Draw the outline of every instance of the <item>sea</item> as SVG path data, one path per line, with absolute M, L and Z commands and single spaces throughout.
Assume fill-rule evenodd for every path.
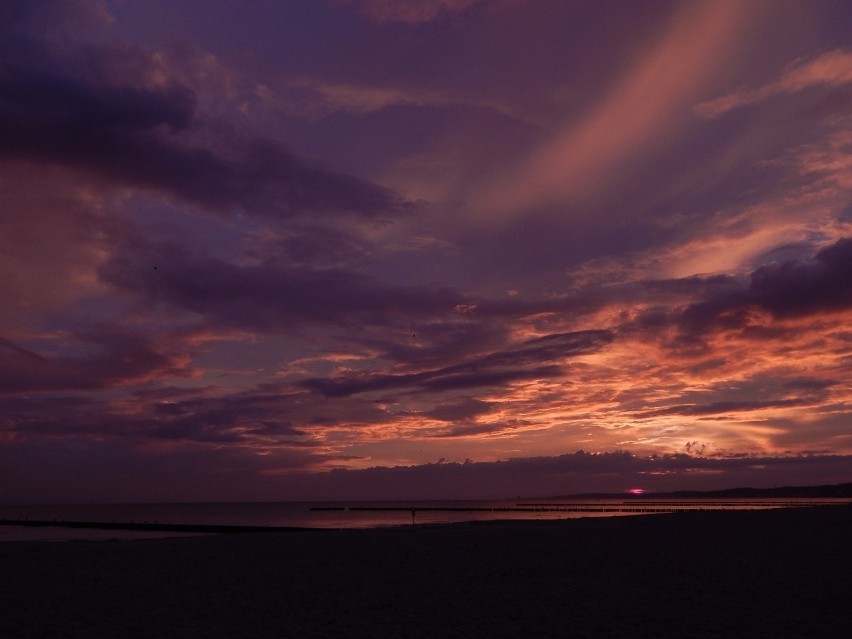
M 746 510 L 844 504 L 852 503 L 849 498 L 829 499 L 800 498 L 724 499 L 657 499 L 639 496 L 623 498 L 589 499 L 561 498 L 498 500 L 411 501 L 239 502 L 25 505 L 0 505 L 0 541 L 39 540 L 74 540 L 129 539 L 206 534 L 202 531 L 181 532 L 157 530 L 133 530 L 131 525 L 122 529 L 100 529 L 96 527 L 64 526 L 72 522 L 98 524 L 175 524 L 185 526 L 231 526 L 320 529 L 356 529 L 401 526 L 415 526 L 497 520 L 550 520 L 596 517 L 634 516 L 700 510 Z M 7 522 L 27 522 L 23 526 Z M 35 526 L 33 522 L 48 524 Z

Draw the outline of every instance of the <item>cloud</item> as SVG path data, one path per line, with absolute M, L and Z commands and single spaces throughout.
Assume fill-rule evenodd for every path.
M 695 113 L 706 118 L 716 118 L 733 110 L 758 103 L 773 97 L 780 95 L 797 93 L 814 87 L 837 87 L 852 83 L 852 52 L 841 49 L 837 49 L 821 55 L 813 60 L 799 62 L 786 71 L 778 80 L 755 89 L 743 90 L 704 102 L 695 107 Z
M 768 478 L 749 465 L 725 456 L 795 451 L 852 452 L 844 427 L 849 401 L 845 377 L 852 311 L 852 242 L 849 238 L 849 136 L 839 100 L 830 114 L 784 108 L 776 119 L 734 118 L 708 123 L 695 119 L 694 104 L 730 89 L 724 82 L 740 51 L 762 49 L 763 64 L 777 55 L 763 30 L 753 44 L 743 44 L 758 10 L 745 2 L 630 7 L 628 11 L 549 1 L 532 15 L 525 4 L 426 2 L 365 2 L 342 13 L 337 2 L 241 13 L 239 35 L 217 15 L 199 23 L 192 7 L 174 8 L 177 43 L 161 48 L 163 14 L 153 6 L 78 0 L 19 2 L 0 3 L 0 407 L 2 477 L 35 478 L 26 463 L 82 471 L 73 451 L 103 464 L 86 478 L 118 468 L 148 469 L 166 496 L 183 476 L 199 496 L 236 495 L 349 494 L 395 480 L 449 490 L 470 478 L 471 493 L 508 495 L 661 480 Z M 778 81 L 777 96 L 844 85 L 848 52 L 839 50 L 792 67 Z M 547 457 L 578 448 L 673 453 L 692 441 L 713 463 L 673 455 L 657 461 L 628 455 Z M 444 186 L 416 191 L 446 198 L 421 205 L 373 181 Z M 307 474 L 337 466 L 387 466 L 357 473 Z M 523 212 L 506 225 L 482 223 L 484 217 Z M 309 153 L 351 170 L 351 176 L 308 159 Z M 481 460 L 466 464 L 423 464 L 438 457 Z M 477 220 L 466 213 L 488 201 Z
M 468 438 L 484 436 L 495 437 L 514 432 L 520 429 L 527 429 L 531 427 L 542 426 L 534 421 L 515 419 L 506 421 L 483 421 L 457 422 L 446 427 L 437 429 L 431 433 L 427 434 L 428 437 L 437 438 Z
M 305 467 L 321 467 L 339 457 L 340 453 L 327 439 L 332 432 L 339 443 L 361 436 L 363 429 L 390 422 L 394 417 L 376 403 L 321 399 L 293 386 L 267 384 L 241 391 L 213 386 L 160 387 L 152 390 L 134 389 L 108 397 L 91 395 L 93 380 L 75 384 L 66 380 L 65 385 L 25 387 L 19 384 L 8 394 L 0 394 L 0 436 L 16 440 L 26 439 L 130 440 L 142 449 L 202 445 L 240 447 L 259 455 L 291 450 L 304 452 L 289 470 Z M 30 391 L 56 390 L 67 394 L 24 394 L 21 390 Z M 95 366 L 78 368 L 80 374 L 89 375 Z M 114 378 L 105 387 L 116 387 Z M 68 362 L 69 367 L 80 362 Z
M 429 411 L 424 413 L 425 417 L 447 422 L 453 422 L 466 421 L 474 418 L 480 415 L 489 413 L 494 407 L 494 403 L 482 401 L 474 398 L 464 397 L 440 405 Z
M 329 397 L 346 396 L 366 392 L 412 387 L 434 392 L 486 386 L 502 386 L 515 381 L 556 377 L 561 376 L 564 372 L 561 366 L 553 362 L 602 349 L 612 340 L 612 334 L 605 330 L 550 335 L 525 341 L 514 349 L 494 352 L 472 358 L 468 361 L 436 369 L 402 374 L 360 374 L 331 379 L 312 378 L 299 382 L 300 386 L 317 391 Z
M 630 416 L 634 419 L 650 419 L 661 416 L 676 415 L 701 417 L 725 416 L 733 418 L 746 418 L 741 413 L 760 411 L 762 415 L 777 415 L 781 412 L 792 414 L 792 409 L 803 407 L 819 407 L 831 402 L 831 391 L 839 385 L 837 380 L 814 377 L 791 378 L 776 367 L 771 366 L 735 380 L 723 378 L 712 383 L 708 375 L 704 376 L 704 382 L 700 389 L 686 390 L 667 399 L 665 407 L 659 408 L 649 407 Z M 727 362 L 716 362 L 715 367 L 724 367 Z
M 290 420 L 296 417 L 292 400 L 288 396 L 274 397 L 257 393 L 246 392 L 229 395 L 207 397 L 201 396 L 173 401 L 162 401 L 139 407 L 139 414 L 135 421 L 141 434 L 148 438 L 175 441 L 240 444 L 248 446 L 311 448 L 321 446 L 321 442 L 304 437 L 305 431 L 295 427 Z
M 109 229 L 114 220 L 102 210 L 100 199 L 89 188 L 75 183 L 74 176 L 60 170 L 30 165 L 0 162 L 0 273 L 0 296 L 3 300 L 3 311 L 0 315 L 0 332 L 12 339 L 18 339 L 34 327 L 42 315 L 63 310 L 84 296 L 94 294 L 98 286 L 92 274 L 104 257 Z
M 101 268 L 99 275 L 103 282 L 140 295 L 147 300 L 200 315 L 213 326 L 246 329 L 272 333 L 292 330 L 294 323 L 313 322 L 343 325 L 388 326 L 400 321 L 406 324 L 429 317 L 450 314 L 456 305 L 465 300 L 451 289 L 435 287 L 399 287 L 384 285 L 354 272 L 337 268 L 313 268 L 268 262 L 246 265 L 236 264 L 222 259 L 197 255 L 187 247 L 172 245 L 131 245 L 113 255 Z
M 63 140 L 51 140 L 64 129 L 98 131 L 145 131 L 164 125 L 174 132 L 186 129 L 195 110 L 195 95 L 182 86 L 142 88 L 128 86 L 114 87 L 91 84 L 66 76 L 25 74 L 12 72 L 4 74 L 2 85 L 2 100 L 3 115 L 25 131 L 26 135 L 17 136 L 4 142 L 4 152 L 26 152 L 26 137 L 33 136 L 32 145 L 35 152 L 51 143 L 57 147 L 62 146 Z M 39 123 L 47 129 L 41 136 L 37 136 Z M 6 126 L 7 135 L 15 130 Z
M 445 13 L 457 12 L 469 8 L 483 0 L 419 0 L 415 2 L 404 0 L 342 0 L 344 4 L 354 4 L 363 15 L 376 22 L 398 22 L 410 24 L 417 24 L 431 21 Z
M 339 269 L 317 270 L 274 262 L 238 263 L 207 257 L 168 245 L 128 246 L 102 270 L 103 281 L 171 309 L 195 314 L 206 329 L 287 335 L 300 326 L 359 326 L 358 331 L 344 337 L 353 358 L 316 359 L 288 368 L 288 381 L 275 391 L 299 397 L 300 407 L 280 407 L 264 418 L 271 424 L 289 424 L 323 439 L 333 431 L 336 451 L 346 450 L 352 429 L 369 428 L 374 442 L 390 438 L 464 438 L 533 431 L 564 423 L 564 436 L 579 442 L 583 428 L 606 428 L 625 421 L 634 422 L 629 429 L 605 438 L 612 443 L 631 441 L 638 446 L 655 432 L 673 447 L 694 432 L 695 423 L 718 416 L 731 424 L 703 428 L 705 434 L 715 430 L 720 440 L 754 441 L 755 449 L 772 444 L 759 430 L 738 432 L 734 421 L 750 415 L 800 415 L 842 397 L 829 370 L 817 381 L 799 376 L 800 390 L 760 379 L 768 370 L 784 371 L 784 353 L 769 354 L 782 339 L 786 349 L 816 358 L 815 350 L 795 351 L 814 337 L 786 323 L 801 317 L 818 317 L 838 302 L 833 287 L 843 291 L 847 244 L 843 241 L 820 249 L 813 257 L 766 264 L 747 278 L 720 276 L 622 283 L 602 290 L 597 287 L 543 300 L 476 301 L 473 312 L 458 313 L 457 305 L 470 303 L 451 290 L 389 287 Z M 578 323 L 612 328 L 561 332 L 553 329 Z M 793 286 L 790 300 L 774 295 L 773 286 Z M 701 384 L 700 398 L 683 394 L 683 385 Z M 745 348 L 758 360 L 746 366 L 742 359 Z M 685 422 L 661 436 L 677 416 Z M 721 380 L 740 380 L 741 387 L 720 384 Z M 806 274 L 797 279 L 785 274 L 791 269 Z M 815 359 L 809 365 L 815 373 L 824 367 Z M 780 371 L 777 379 L 791 381 Z
M 789 485 L 789 477 L 808 476 L 814 484 L 840 483 L 848 479 L 849 456 L 755 456 L 707 458 L 676 454 L 651 457 L 636 456 L 624 451 L 599 454 L 579 452 L 551 457 L 534 457 L 493 462 L 446 462 L 404 467 L 377 467 L 361 470 L 337 470 L 316 475 L 311 482 L 311 496 L 337 495 L 344 499 L 435 499 L 451 493 L 456 498 L 484 499 L 510 496 L 531 497 L 552 497 L 575 494 L 612 492 L 623 493 L 638 486 L 650 491 L 656 491 Z
M 812 262 L 790 261 L 763 266 L 753 273 L 749 285 L 749 293 L 752 299 L 778 317 L 798 316 L 825 311 L 842 310 L 852 306 L 852 238 L 844 238 L 817 252 Z
M 508 118 L 524 120 L 525 116 L 507 104 L 494 100 L 489 101 L 475 95 L 456 90 L 419 88 L 404 86 L 387 86 L 328 81 L 312 78 L 290 78 L 276 85 L 274 89 L 266 85 L 259 85 L 254 92 L 263 104 L 300 117 L 325 117 L 338 113 L 362 115 L 372 114 L 396 107 L 410 107 L 439 110 L 454 108 L 492 111 Z
M 185 362 L 162 352 L 157 346 L 141 336 L 127 331 L 102 327 L 98 332 L 65 337 L 58 346 L 63 349 L 84 351 L 80 354 L 53 354 L 41 353 L 34 357 L 18 349 L 7 349 L 0 351 L 0 393 L 24 393 L 34 391 L 88 390 L 101 390 L 125 384 L 143 382 L 160 376 L 179 377 L 185 375 Z
M 716 402 L 704 405 L 687 404 L 670 406 L 664 409 L 654 410 L 636 414 L 634 418 L 641 419 L 669 415 L 701 416 L 733 413 L 781 408 L 797 407 L 809 403 L 803 399 L 781 399 L 772 401 L 730 401 Z
M 117 184 L 152 190 L 223 213 L 242 212 L 269 218 L 289 218 L 300 215 L 355 214 L 370 217 L 394 216 L 407 209 L 405 199 L 389 190 L 353 177 L 324 169 L 294 156 L 275 139 L 218 133 L 207 115 L 198 112 L 195 91 L 175 80 L 176 74 L 163 67 L 155 85 L 136 69 L 148 66 L 150 55 L 144 50 L 123 49 L 118 57 L 111 48 L 90 46 L 83 55 L 71 45 L 43 42 L 23 28 L 16 29 L 6 28 L 33 52 L 28 56 L 7 56 L 0 64 L 0 158 L 46 163 L 76 169 Z M 122 76 L 117 69 L 103 71 L 112 57 L 133 71 Z
M 731 284 L 728 289 L 685 308 L 677 319 L 681 328 L 691 333 L 699 332 L 712 328 L 745 328 L 749 322 L 749 309 L 756 307 L 767 311 L 777 318 L 791 318 L 849 309 L 852 305 L 852 239 L 844 238 L 817 252 L 812 260 L 792 260 L 765 265 L 752 272 L 746 285 Z
M 386 215 L 404 210 L 404 200 L 390 191 L 344 175 L 309 166 L 275 142 L 260 139 L 237 144 L 233 158 L 227 158 L 210 149 L 180 141 L 176 133 L 190 124 L 192 95 L 179 88 L 166 91 L 131 88 L 82 87 L 63 80 L 46 79 L 27 87 L 16 81 L 0 82 L 3 95 L 0 131 L 0 153 L 1 157 L 52 163 L 90 172 L 121 184 L 156 190 L 222 212 L 240 211 L 271 218 L 286 218 L 307 214 L 352 213 L 368 216 Z M 171 132 L 156 130 L 161 124 L 174 128 Z
M 12 341 L 4 338 L 0 338 L 0 346 L 4 347 L 12 351 L 40 361 L 45 361 L 45 359 L 40 355 L 28 349 L 22 347 L 16 344 Z
M 5 37 L 0 42 L 0 47 L 8 46 L 9 50 L 14 50 L 23 44 L 29 45 L 23 53 L 29 53 L 36 48 L 31 36 L 36 33 L 50 41 L 56 41 L 67 37 L 69 30 L 93 31 L 110 24 L 113 20 L 104 0 L 5 0 L 0 6 L 0 29 Z
M 215 499 L 239 501 L 252 494 L 271 501 L 281 498 L 293 481 L 285 475 L 268 476 L 264 471 L 277 469 L 277 463 L 294 468 L 310 468 L 317 455 L 314 451 L 302 449 L 280 449 L 269 455 L 259 455 L 254 451 L 233 445 L 219 444 L 177 446 L 165 440 L 140 446 L 134 437 L 94 437 L 88 440 L 77 437 L 45 437 L 37 433 L 25 439 L 0 446 L 0 499 L 5 503 L 99 503 L 156 502 L 167 498 L 182 501 L 208 501 L 213 495 Z M 71 480 L 51 481 L 50 477 L 75 478 Z
M 515 174 L 483 195 L 474 205 L 482 218 L 487 219 L 562 200 L 583 201 L 603 187 L 611 188 L 614 173 L 628 161 L 681 128 L 683 110 L 711 81 L 723 72 L 726 59 L 734 53 L 734 41 L 753 10 L 744 3 L 734 1 L 681 5 L 664 36 L 612 86 L 607 95 L 578 122 L 568 125 L 529 158 Z

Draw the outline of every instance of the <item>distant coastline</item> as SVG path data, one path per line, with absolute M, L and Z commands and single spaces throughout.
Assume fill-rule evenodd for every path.
M 423 525 L 502 520 L 534 520 L 681 513 L 698 510 L 743 510 L 852 505 L 852 483 L 816 486 L 787 486 L 764 489 L 744 487 L 713 491 L 638 492 L 573 495 L 566 497 L 473 501 L 469 500 L 308 502 L 255 502 L 172 504 L 110 504 L 43 506 L 0 506 L 0 541 L 34 538 L 45 534 L 44 529 L 65 530 L 57 536 L 79 537 L 85 530 L 116 531 L 146 535 L 182 535 L 275 532 Z
M 723 498 L 841 498 L 852 497 L 852 483 L 811 486 L 787 486 L 768 488 L 759 488 L 743 487 L 720 490 L 704 491 L 694 490 L 684 491 L 658 492 L 644 491 L 638 494 L 612 493 L 590 493 L 563 495 L 551 498 L 556 499 L 614 499 L 618 498 L 655 499 L 673 498 L 692 499 Z

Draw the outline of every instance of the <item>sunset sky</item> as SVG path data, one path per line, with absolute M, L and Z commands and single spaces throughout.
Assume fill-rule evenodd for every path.
M 625 1 L 515 0 L 4 0 L 0 16 L 0 502 L 246 500 L 542 496 L 594 491 L 701 489 L 852 482 L 852 3 L 839 0 Z

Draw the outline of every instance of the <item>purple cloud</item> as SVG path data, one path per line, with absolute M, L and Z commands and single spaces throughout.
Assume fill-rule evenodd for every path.
M 294 323 L 313 322 L 347 325 L 389 325 L 399 321 L 421 321 L 425 318 L 451 314 L 455 306 L 465 300 L 449 288 L 387 286 L 358 273 L 337 268 L 320 269 L 269 262 L 256 265 L 238 265 L 217 258 L 196 256 L 183 247 L 161 245 L 157 246 L 129 246 L 104 264 L 99 274 L 102 281 L 142 296 L 151 302 L 158 302 L 204 316 L 213 326 L 242 328 L 267 332 L 282 332 L 290 329 Z
M 131 382 L 138 382 L 163 375 L 172 376 L 182 376 L 185 371 L 181 362 L 160 351 L 158 347 L 140 335 L 107 327 L 101 327 L 97 333 L 77 335 L 75 346 L 86 354 L 58 354 L 50 356 L 25 352 L 20 349 L 8 349 L 0 352 L 0 393 L 22 393 L 34 391 L 76 390 L 99 390 Z
M 550 362 L 600 350 L 612 340 L 612 335 L 607 331 L 588 331 L 584 332 L 551 335 L 526 341 L 515 349 L 488 353 L 461 363 L 432 370 L 400 374 L 363 374 L 331 379 L 319 378 L 307 379 L 299 382 L 300 386 L 317 391 L 329 397 L 347 396 L 359 393 L 400 388 L 419 388 L 431 391 L 455 390 L 485 386 L 501 386 L 514 381 L 547 378 L 561 376 L 564 372 L 561 366 Z
M 748 323 L 748 310 L 753 307 L 764 309 L 777 318 L 791 318 L 843 310 L 852 306 L 852 239 L 844 238 L 818 251 L 811 260 L 791 260 L 761 266 L 752 273 L 746 285 L 740 285 L 731 280 L 726 289 L 689 306 L 679 315 L 678 322 L 684 332 L 696 334 L 714 328 L 744 329 Z
M 403 198 L 390 190 L 347 175 L 320 168 L 295 156 L 274 139 L 255 137 L 235 139 L 219 135 L 197 111 L 196 93 L 173 78 L 161 85 L 135 84 L 132 73 L 119 82 L 103 77 L 103 62 L 116 53 L 112 49 L 91 46 L 84 50 L 54 50 L 54 44 L 35 37 L 24 19 L 28 12 L 19 6 L 4 27 L 4 35 L 10 35 L 30 56 L 21 56 L 19 51 L 5 56 L 0 68 L 0 152 L 2 158 L 50 163 L 81 170 L 122 185 L 155 190 L 185 201 L 222 212 L 243 212 L 270 218 L 288 218 L 304 214 L 354 214 L 372 217 L 400 214 L 408 205 Z M 122 51 L 127 68 L 144 67 L 148 55 L 139 49 Z M 200 138 L 216 138 L 217 145 L 200 143 Z

